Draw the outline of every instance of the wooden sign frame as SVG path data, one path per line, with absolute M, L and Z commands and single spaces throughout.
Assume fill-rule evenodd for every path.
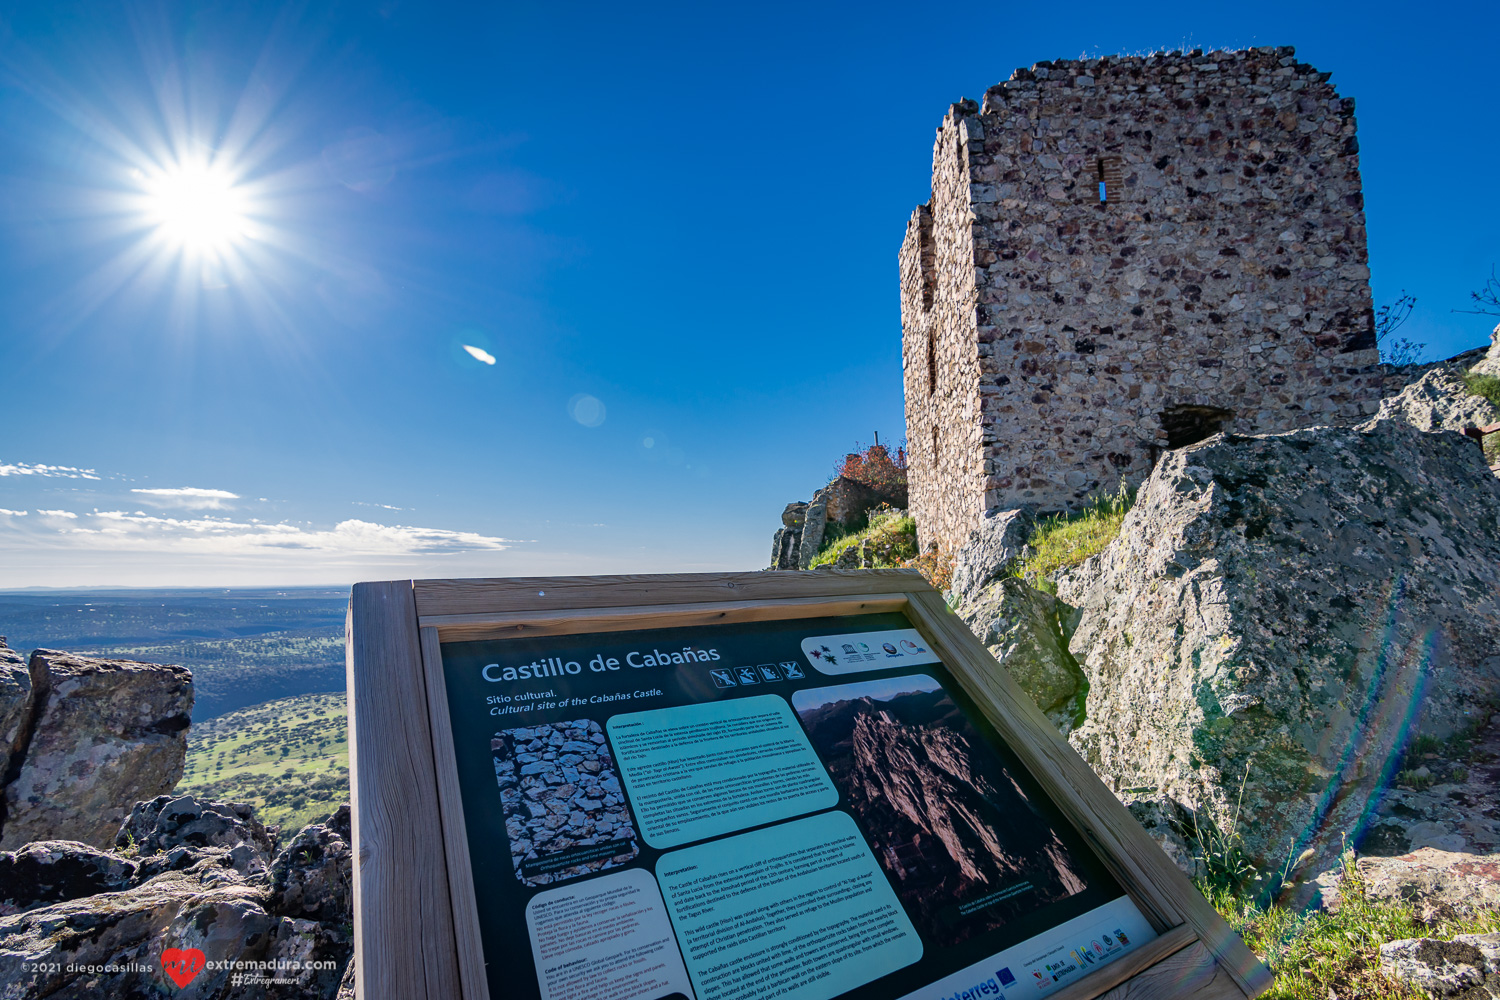
M 1048 1000 L 1142 1000 L 1171 997 L 1234 1000 L 1257 996 L 1271 986 L 1271 974 L 1152 840 L 930 585 L 910 569 L 837 571 L 398 581 L 355 584 L 347 618 L 348 713 L 355 867 L 354 930 L 357 991 L 361 1000 L 499 1000 L 488 989 L 440 652 L 440 642 L 591 633 L 900 611 L 907 617 L 1157 931 L 1159 936 L 1049 995 Z

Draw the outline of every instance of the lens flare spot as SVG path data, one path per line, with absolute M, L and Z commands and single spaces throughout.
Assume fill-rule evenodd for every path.
M 586 427 L 598 427 L 604 422 L 606 415 L 606 408 L 604 403 L 592 395 L 584 394 L 574 395 L 569 401 L 568 408 L 569 415 L 580 424 Z

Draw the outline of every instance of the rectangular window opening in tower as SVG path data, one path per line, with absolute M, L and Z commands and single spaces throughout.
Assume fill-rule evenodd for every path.
M 937 284 L 936 265 L 936 250 L 933 232 L 933 219 L 929 209 L 924 205 L 919 211 L 918 236 L 918 261 L 921 274 L 922 290 L 922 305 L 924 310 L 931 310 L 933 303 Z
M 927 390 L 929 397 L 935 393 L 937 378 L 936 342 L 936 330 L 929 329 L 926 341 L 927 381 Z

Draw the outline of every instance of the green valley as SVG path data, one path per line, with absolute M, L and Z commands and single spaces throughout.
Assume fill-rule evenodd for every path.
M 323 693 L 283 698 L 233 711 L 190 727 L 186 772 L 176 791 L 213 800 L 253 803 L 262 822 L 291 831 L 322 818 L 349 799 L 349 773 L 345 694 Z

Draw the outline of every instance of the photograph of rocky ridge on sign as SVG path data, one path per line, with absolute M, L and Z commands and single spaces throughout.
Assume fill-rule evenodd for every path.
M 517 878 L 527 885 L 543 885 L 627 863 L 639 853 L 632 820 L 601 725 L 591 720 L 574 720 L 496 732 L 491 744 L 506 824 L 506 833 Z
M 792 700 L 812 742 L 884 867 L 894 877 L 898 894 L 914 923 L 929 942 L 949 946 L 1004 925 L 1084 890 L 1087 868 L 1073 855 L 998 757 L 933 677 L 918 675 L 797 691 Z

